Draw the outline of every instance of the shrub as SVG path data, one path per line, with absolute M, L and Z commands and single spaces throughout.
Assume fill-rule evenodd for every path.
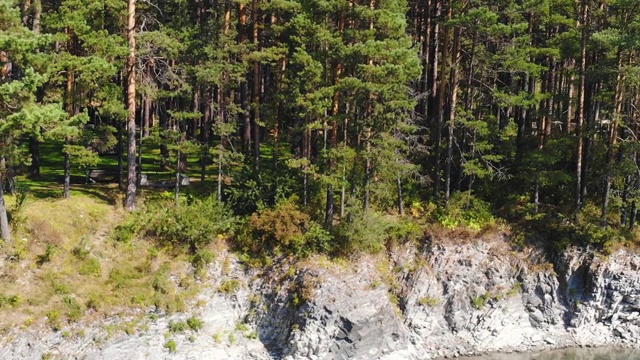
M 433 307 L 439 305 L 441 301 L 440 300 L 440 299 L 428 296 L 425 296 L 419 300 L 419 304 L 424 306 Z
M 168 325 L 169 329 L 170 332 L 175 333 L 180 333 L 186 331 L 188 327 L 188 323 L 183 321 L 170 321 Z
M 89 249 L 88 251 L 85 247 L 78 245 L 72 249 L 72 254 L 79 260 L 85 260 L 89 254 Z
M 495 220 L 491 212 L 489 203 L 477 198 L 468 192 L 456 192 L 451 197 L 448 206 L 440 208 L 435 214 L 436 220 L 446 228 L 453 229 L 461 226 L 465 226 L 476 231 L 480 230 L 486 226 L 492 224 Z
M 215 259 L 215 255 L 210 250 L 206 249 L 197 249 L 194 255 L 192 255 L 191 262 L 195 267 L 197 272 L 201 271 L 207 264 L 211 263 Z
M 486 304 L 489 298 L 486 294 L 484 294 L 477 297 L 472 300 L 472 305 L 475 309 L 479 310 L 483 308 Z
M 512 285 L 512 287 L 507 291 L 506 296 L 507 297 L 512 297 L 517 295 L 521 292 L 523 283 L 519 282 L 517 282 Z
M 218 287 L 218 291 L 222 293 L 227 294 L 235 293 L 240 286 L 240 282 L 235 279 L 231 279 L 224 282 Z
M 337 236 L 343 246 L 342 250 L 347 252 L 362 251 L 370 253 L 377 253 L 383 250 L 387 240 L 390 238 L 389 231 L 392 225 L 389 219 L 374 211 L 363 211 L 360 206 L 355 205 L 348 208 L 347 217 L 337 226 L 336 231 Z
M 164 344 L 164 348 L 169 349 L 167 350 L 171 353 L 175 353 L 177 349 L 177 345 L 175 341 L 173 339 L 170 339 Z
M 319 224 L 312 220 L 310 216 L 299 209 L 295 203 L 295 199 L 290 199 L 279 203 L 273 208 L 264 209 L 252 215 L 248 220 L 246 232 L 239 240 L 240 247 L 255 254 L 263 253 L 278 254 L 294 254 L 300 256 L 306 256 L 317 251 L 327 251 L 331 245 L 331 236 Z
M 196 317 L 191 317 L 187 319 L 187 324 L 192 330 L 197 331 L 201 330 L 203 327 L 203 321 Z
M 98 277 L 102 275 L 102 270 L 101 265 L 98 259 L 94 258 L 88 258 L 82 265 L 79 271 L 80 275 L 90 276 L 94 276 Z
M 235 177 L 234 175 L 235 186 L 230 186 L 225 188 L 225 193 L 228 203 L 237 215 L 249 215 L 257 211 L 263 207 L 269 207 L 295 194 L 299 184 L 298 177 L 300 173 L 288 167 L 279 168 L 277 173 L 269 174 L 262 172 L 257 172 L 253 166 L 246 164 Z
M 54 309 L 46 313 L 46 316 L 48 320 L 49 325 L 53 328 L 57 330 L 61 327 L 60 322 L 60 311 L 56 309 Z
M 58 247 L 54 245 L 50 244 L 47 244 L 44 254 L 38 256 L 37 259 L 37 264 L 41 266 L 46 263 L 50 262 L 53 258 L 54 254 L 58 251 Z
M 238 220 L 213 196 L 204 200 L 192 199 L 191 203 L 178 206 L 167 206 L 166 202 L 164 207 L 152 209 L 152 215 L 149 220 L 144 226 L 145 233 L 152 236 L 165 243 L 188 245 L 193 253 L 208 244 L 219 235 L 234 233 Z
M 19 306 L 22 301 L 22 299 L 17 295 L 13 295 L 9 296 L 2 294 L 0 294 L 0 307 L 8 306 L 13 307 Z
M 132 240 L 135 235 L 137 230 L 135 225 L 129 222 L 125 223 L 126 224 L 116 226 L 112 235 L 114 240 L 120 242 L 128 242 Z
M 66 314 L 70 321 L 78 321 L 82 316 L 84 312 L 82 306 L 74 298 L 67 296 L 63 297 L 63 302 L 67 310 Z

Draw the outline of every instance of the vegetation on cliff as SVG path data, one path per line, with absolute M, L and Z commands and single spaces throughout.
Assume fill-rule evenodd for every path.
M 249 263 L 263 264 L 280 255 L 304 257 L 318 252 L 337 257 L 363 252 L 380 252 L 394 242 L 425 240 L 425 234 L 453 232 L 468 236 L 497 229 L 513 231 L 513 246 L 523 246 L 532 241 L 553 251 L 574 244 L 608 248 L 635 242 L 640 180 L 638 165 L 639 15 L 637 1 L 552 0 L 520 1 L 451 0 L 342 0 L 160 1 L 0 0 L 0 223 L 3 279 L 17 280 L 0 295 L 0 310 L 25 306 L 60 312 L 70 320 L 81 310 L 136 305 L 178 310 L 190 291 L 189 263 L 194 266 L 197 277 L 216 254 L 216 244 L 226 241 Z M 32 288 L 42 290 L 37 297 L 22 294 Z

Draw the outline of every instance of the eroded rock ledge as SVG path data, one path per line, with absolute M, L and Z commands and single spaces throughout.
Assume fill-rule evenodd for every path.
M 105 330 L 106 326 L 121 323 L 127 319 L 114 318 L 91 324 L 79 324 L 67 331 L 52 332 L 46 329 L 15 329 L 0 341 L 0 359 L 76 358 L 89 359 L 203 359 L 427 359 L 494 352 L 527 351 L 576 346 L 606 346 L 640 347 L 640 255 L 621 250 L 607 257 L 576 249 L 568 250 L 550 264 L 536 263 L 532 253 L 513 253 L 503 240 L 479 240 L 474 242 L 441 244 L 418 248 L 411 246 L 398 247 L 387 256 L 367 256 L 348 263 L 337 263 L 318 257 L 294 264 L 285 259 L 266 270 L 249 270 L 230 255 L 220 256 L 220 261 L 211 265 L 207 283 L 191 313 L 147 318 L 145 326 L 133 334 Z M 198 333 L 168 334 L 168 322 L 196 315 L 205 323 Z M 232 293 L 219 292 L 220 285 L 236 280 L 240 286 Z M 169 337 L 176 342 L 176 352 L 170 354 L 164 345 Z

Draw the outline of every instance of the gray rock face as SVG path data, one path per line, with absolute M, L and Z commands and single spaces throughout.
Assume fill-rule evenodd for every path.
M 348 265 L 338 265 L 321 258 L 312 259 L 294 265 L 284 260 L 266 271 L 248 270 L 235 260 L 230 271 L 223 271 L 221 264 L 211 264 L 208 286 L 199 296 L 199 307 L 194 306 L 191 313 L 147 318 L 145 329 L 135 334 L 109 333 L 104 328 L 122 323 L 128 319 L 113 318 L 96 324 L 78 324 L 83 336 L 67 336 L 75 329 L 54 333 L 46 329 L 16 330 L 0 340 L 0 359 L 40 359 L 44 355 L 54 359 L 292 359 L 428 359 L 495 352 L 529 351 L 576 346 L 605 346 L 640 347 L 640 255 L 622 251 L 605 258 L 590 252 L 568 250 L 551 264 L 532 265 L 533 255 L 512 254 L 505 242 L 496 240 L 462 244 L 437 245 L 423 251 L 409 246 L 397 248 L 387 257 L 364 257 Z M 202 331 L 170 335 L 176 343 L 176 353 L 169 353 L 165 346 L 169 320 L 184 319 L 193 314 L 205 322 Z M 234 278 L 244 285 L 232 295 L 216 292 L 219 284 Z

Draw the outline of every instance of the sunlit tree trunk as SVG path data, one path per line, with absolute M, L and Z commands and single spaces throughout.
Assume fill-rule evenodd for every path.
M 460 51 L 459 47 L 460 43 L 460 30 L 455 28 L 454 33 L 452 56 L 452 65 L 450 73 L 450 89 L 448 103 L 449 101 L 449 115 L 447 127 L 448 129 L 447 154 L 445 166 L 445 202 L 448 204 L 450 198 L 451 186 L 451 175 L 453 158 L 454 138 L 455 122 L 458 85 L 458 70 L 460 55 Z
M 128 29 L 129 55 L 127 61 L 127 85 L 128 125 L 128 163 L 127 186 L 125 204 L 125 208 L 129 211 L 134 211 L 136 208 L 136 131 L 136 92 L 135 68 L 136 64 L 135 49 L 136 45 L 135 38 L 135 22 L 136 0 L 129 0 L 128 5 Z
M 581 0 L 581 12 L 579 25 L 581 29 L 581 51 L 579 71 L 579 79 L 580 83 L 578 87 L 578 98 L 576 112 L 577 155 L 576 170 L 575 208 L 575 216 L 577 220 L 581 212 L 584 200 L 582 196 L 582 177 L 584 149 L 584 132 L 585 106 L 586 76 L 587 52 L 587 29 L 589 9 L 587 0 Z
M 3 173 L 4 169 L 0 169 L 0 233 L 3 240 L 7 241 L 11 241 L 11 235 L 10 228 L 8 220 L 7 210 L 5 202 L 3 186 Z M 2 160 L 4 161 L 4 157 Z

